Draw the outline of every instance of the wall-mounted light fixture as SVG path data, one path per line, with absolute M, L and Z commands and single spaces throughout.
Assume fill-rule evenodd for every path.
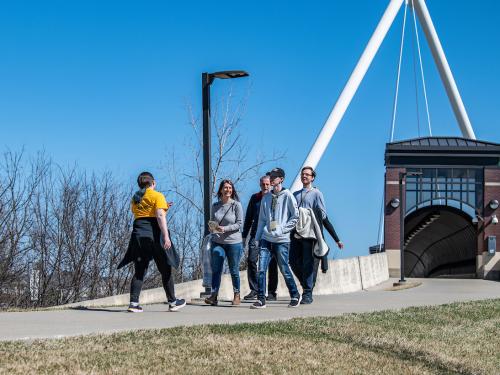
M 498 224 L 499 221 L 496 215 L 492 215 L 491 221 L 493 225 L 494 223 L 494 225 Z
M 393 198 L 390 202 L 390 206 L 395 209 L 399 207 L 400 203 L 400 200 L 397 198 Z
M 489 203 L 489 205 L 490 209 L 495 210 L 499 207 L 499 203 L 498 200 L 494 199 L 492 199 Z

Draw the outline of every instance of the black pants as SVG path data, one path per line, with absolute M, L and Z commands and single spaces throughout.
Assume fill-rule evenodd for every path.
M 163 287 L 165 291 L 168 302 L 173 302 L 176 300 L 174 288 L 174 284 L 172 268 L 167 262 L 167 259 L 162 248 L 154 243 L 153 239 L 148 237 L 135 237 L 134 242 L 135 240 L 134 246 L 138 246 L 135 250 L 137 255 L 134 261 L 135 273 L 132 279 L 130 293 L 130 302 L 139 302 L 139 297 L 142 289 L 144 277 L 145 277 L 151 258 L 154 260 L 158 269 L 161 274 Z
M 247 264 L 247 270 L 249 286 L 251 291 L 258 292 L 258 270 L 259 248 L 256 243 L 255 238 L 251 237 L 249 241 L 249 245 Z M 268 270 L 268 294 L 276 294 L 278 283 L 278 267 L 276 258 L 273 256 L 270 262 Z
M 309 239 L 297 239 L 292 235 L 290 250 L 290 265 L 294 274 L 298 279 L 302 287 L 304 295 L 309 295 L 311 297 L 316 277 L 315 276 L 318 269 L 318 264 L 313 254 L 313 251 L 315 240 Z
M 314 257 L 314 261 L 313 276 L 313 289 L 316 283 L 317 275 L 320 263 L 321 263 L 321 259 L 316 257 Z

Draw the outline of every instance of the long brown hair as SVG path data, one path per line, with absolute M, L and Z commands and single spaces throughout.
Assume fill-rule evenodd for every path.
M 235 188 L 234 184 L 231 180 L 227 179 L 225 179 L 221 181 L 217 192 L 217 196 L 219 200 L 222 200 L 222 193 L 224 185 L 224 184 L 228 183 L 227 184 L 231 185 L 232 189 L 232 193 L 231 198 L 237 201 L 239 201 L 239 197 Z

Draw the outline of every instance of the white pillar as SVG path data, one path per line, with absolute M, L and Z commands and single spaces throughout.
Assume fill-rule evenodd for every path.
M 309 166 L 316 168 L 317 165 L 328 145 L 337 127 L 344 115 L 349 105 L 379 48 L 395 18 L 404 0 L 391 0 L 387 8 L 366 47 L 336 103 L 307 157 L 302 166 Z M 300 170 L 290 188 L 292 192 L 298 190 L 302 185 L 300 179 Z
M 476 139 L 474 132 L 456 84 L 443 49 L 424 0 L 413 0 L 414 7 L 427 40 L 448 96 L 462 133 L 464 138 Z

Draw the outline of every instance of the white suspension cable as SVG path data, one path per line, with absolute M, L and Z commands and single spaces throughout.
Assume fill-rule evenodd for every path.
M 402 60 L 404 44 L 405 27 L 407 15 L 408 0 L 405 1 L 404 15 L 403 20 L 402 33 L 400 47 L 400 54 L 399 58 L 397 74 L 396 87 L 393 106 L 393 111 L 391 129 L 390 142 L 393 142 L 394 137 L 395 123 L 397 110 L 398 96 L 399 91 L 400 75 Z
M 404 41 L 406 20 L 407 16 L 408 0 L 406 0 L 405 4 L 403 20 L 402 31 L 400 46 L 400 52 L 398 64 L 396 86 L 393 105 L 393 109 L 391 127 L 390 142 L 393 142 L 394 136 L 396 115 L 397 111 L 397 107 L 399 90 L 400 76 L 402 61 L 404 46 Z M 378 239 L 379 251 L 381 251 L 382 241 L 383 236 L 384 232 L 384 217 L 385 215 L 384 210 L 385 188 L 382 193 L 381 207 L 380 212 L 378 232 Z
M 429 133 L 431 137 L 432 135 L 432 130 L 429 110 L 427 96 L 426 91 L 426 87 L 423 68 L 419 38 L 416 19 L 416 13 L 414 7 L 414 3 L 413 5 L 414 0 L 410 0 L 412 1 L 413 16 L 415 33 L 416 37 L 417 47 L 419 59 L 423 89 L 425 103 L 428 123 Z

